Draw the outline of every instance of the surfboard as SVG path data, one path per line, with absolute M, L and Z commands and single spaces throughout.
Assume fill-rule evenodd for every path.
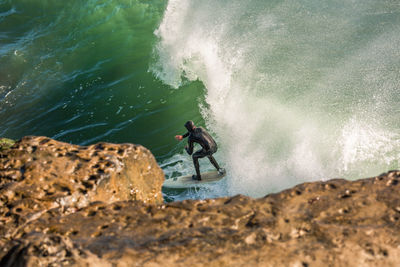
M 217 182 L 224 178 L 226 174 L 226 170 L 221 174 L 217 171 L 208 171 L 210 172 L 205 172 L 201 174 L 202 180 L 198 181 L 192 179 L 192 174 L 168 179 L 164 181 L 163 187 L 168 188 L 176 188 L 174 189 L 182 188 L 186 188 L 199 187 L 203 185 Z

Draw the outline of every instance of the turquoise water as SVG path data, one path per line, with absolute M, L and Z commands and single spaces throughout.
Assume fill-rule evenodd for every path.
M 400 4 L 393 0 L 316 0 L 256 1 L 126 0 L 112 1 L 0 0 L 0 135 L 17 139 L 26 135 L 45 135 L 62 141 L 85 145 L 101 141 L 120 143 L 127 142 L 143 144 L 152 151 L 168 177 L 193 172 L 190 159 L 183 151 L 184 143 L 175 142 L 172 136 L 184 133 L 183 123 L 189 119 L 209 129 L 220 144 L 216 158 L 228 171 L 227 179 L 218 184 L 197 190 L 164 192 L 167 199 L 200 198 L 228 195 L 239 193 L 257 197 L 306 181 L 343 177 L 350 179 L 377 175 L 387 170 L 400 168 Z M 212 168 L 205 159 L 202 163 L 203 170 Z

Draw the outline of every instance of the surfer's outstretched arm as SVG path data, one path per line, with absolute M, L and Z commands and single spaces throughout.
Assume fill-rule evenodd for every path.
M 181 135 L 176 135 L 175 138 L 176 140 L 181 141 L 182 139 L 187 137 L 188 135 L 189 137 L 189 132 L 185 133 L 187 134 Z

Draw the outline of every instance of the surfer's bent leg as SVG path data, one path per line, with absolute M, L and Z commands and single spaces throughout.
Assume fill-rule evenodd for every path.
M 207 153 L 202 149 L 196 152 L 192 155 L 193 161 L 195 167 L 196 173 L 196 177 L 191 177 L 195 180 L 201 180 L 201 177 L 199 164 L 198 159 L 207 156 Z
M 215 159 L 212 155 L 209 155 L 208 158 L 214 167 L 219 171 L 220 169 L 220 167 Z

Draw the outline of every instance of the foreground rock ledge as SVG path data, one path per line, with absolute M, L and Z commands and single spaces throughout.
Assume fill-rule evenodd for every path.
M 38 199 L 41 203 L 35 203 L 39 205 L 47 201 L 51 205 L 56 204 L 65 206 L 81 208 L 94 201 L 100 201 L 111 202 L 123 200 L 138 200 L 151 203 L 163 203 L 161 189 L 164 179 L 164 175 L 150 151 L 140 145 L 124 144 L 99 143 L 89 146 L 79 146 L 61 142 L 45 137 L 28 136 L 17 142 L 5 150 L 0 151 L 0 194 L 7 197 L 7 202 L 17 199 Z
M 163 203 L 161 189 L 164 179 L 164 175 L 150 151 L 140 145 L 100 143 L 86 147 L 68 144 L 45 137 L 28 136 L 17 142 L 0 148 L 0 245 L 4 242 L 13 238 L 20 228 L 27 226 L 55 208 L 59 209 L 61 214 L 65 215 L 83 208 L 96 201 L 108 203 L 124 200 L 137 200 L 150 203 Z
M 117 196 L 98 200 L 93 187 L 78 186 L 72 181 L 61 186 L 52 186 L 56 181 L 52 178 L 41 180 L 41 190 L 36 189 L 35 177 L 43 177 L 43 172 L 34 172 L 35 168 L 29 162 L 39 162 L 40 170 L 44 172 L 55 169 L 59 161 L 40 163 L 42 157 L 46 159 L 46 153 L 38 154 L 41 147 L 23 146 L 24 142 L 41 139 L 43 143 L 52 143 L 56 141 L 34 137 L 11 146 L 16 158 L 10 157 L 10 152 L 2 153 L 2 164 L 12 164 L 14 172 L 6 174 L 5 165 L 2 170 L 0 196 L 1 203 L 0 232 L 0 266 L 189 266 L 400 266 L 400 171 L 393 171 L 376 177 L 354 181 L 336 179 L 323 182 L 305 183 L 284 191 L 258 199 L 239 196 L 205 200 L 190 200 L 166 204 L 150 204 L 137 200 L 118 201 Z M 121 147 L 117 145 L 97 144 L 88 149 L 94 153 L 86 157 L 88 165 L 82 166 L 73 172 L 93 168 L 89 163 L 95 158 L 99 160 L 106 155 L 119 155 L 118 149 L 108 151 L 106 147 Z M 66 199 L 63 205 L 59 199 L 80 190 L 88 190 L 81 193 L 86 197 L 80 207 L 70 208 L 76 202 Z M 84 158 L 83 148 L 76 147 L 76 151 L 62 150 L 59 158 Z M 17 155 L 30 147 L 32 159 L 18 167 Z M 116 163 L 110 156 L 106 160 Z

